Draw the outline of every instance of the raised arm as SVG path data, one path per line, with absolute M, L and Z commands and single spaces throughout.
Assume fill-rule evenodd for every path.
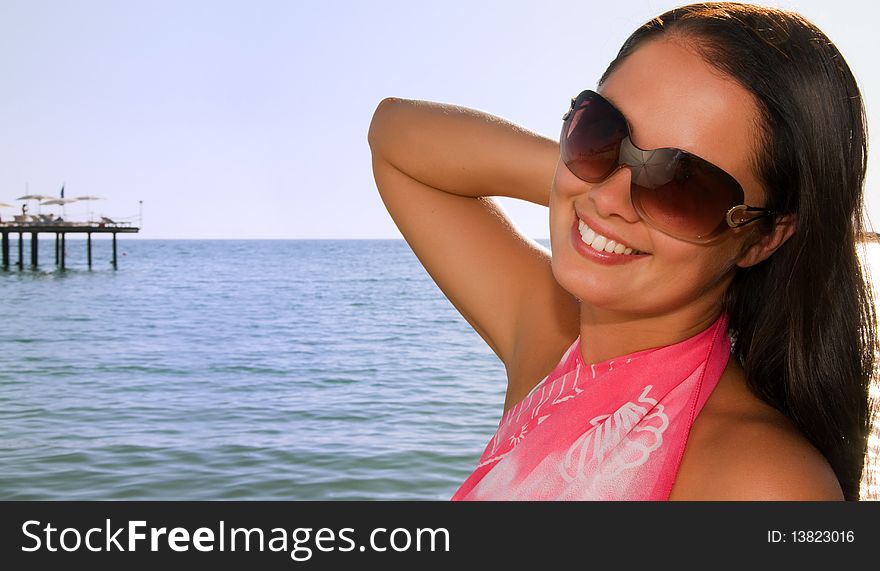
M 382 200 L 410 247 L 444 294 L 505 364 L 510 375 L 512 366 L 529 378 L 559 356 L 555 354 L 575 337 L 577 328 L 577 301 L 559 286 L 552 274 L 549 251 L 519 232 L 491 196 L 508 196 L 546 206 L 559 154 L 558 143 L 500 118 L 473 109 L 424 101 L 386 98 L 377 106 L 368 133 L 374 176 Z M 548 356 L 534 355 L 534 340 L 543 340 L 551 350 Z

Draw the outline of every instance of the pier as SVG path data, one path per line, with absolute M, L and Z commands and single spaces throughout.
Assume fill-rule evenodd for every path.
M 88 268 L 92 268 L 92 234 L 112 233 L 112 264 L 114 269 L 118 269 L 117 252 L 117 233 L 137 233 L 140 229 L 126 222 L 54 222 L 50 221 L 36 222 L 15 222 L 0 222 L 0 233 L 2 233 L 2 268 L 7 271 L 10 266 L 10 234 L 17 234 L 18 270 L 24 270 L 23 246 L 26 233 L 30 235 L 31 244 L 30 253 L 30 265 L 33 269 L 38 267 L 39 257 L 38 234 L 55 233 L 55 262 L 61 269 L 65 269 L 65 243 L 67 234 L 86 234 Z

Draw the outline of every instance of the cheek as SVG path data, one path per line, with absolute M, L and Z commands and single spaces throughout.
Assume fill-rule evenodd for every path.
M 553 183 L 551 187 L 551 200 L 555 194 L 557 199 L 562 200 L 571 200 L 588 191 L 592 185 L 574 176 L 560 159 L 557 162 Z
M 550 232 L 551 248 L 554 242 L 561 240 L 566 237 L 565 227 L 568 221 L 573 221 L 574 211 L 573 201 L 559 188 L 555 179 L 550 190 L 548 203 L 549 211 L 549 228 Z
M 668 296 L 681 302 L 692 300 L 717 287 L 728 277 L 736 261 L 735 254 L 728 248 L 706 248 L 689 245 L 666 249 L 663 256 L 656 259 L 658 269 L 657 280 L 657 287 L 665 290 Z
M 579 199 L 589 192 L 591 186 L 572 175 L 560 161 L 557 165 L 557 171 L 550 189 L 548 204 L 549 208 L 549 220 L 551 244 L 555 240 L 567 240 L 570 232 L 570 224 L 574 223 L 575 213 L 575 203 L 580 201 Z

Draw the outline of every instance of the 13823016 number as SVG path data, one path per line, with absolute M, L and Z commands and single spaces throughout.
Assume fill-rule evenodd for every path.
M 792 542 L 805 543 L 853 543 L 855 538 L 853 530 L 792 530 L 791 533 Z

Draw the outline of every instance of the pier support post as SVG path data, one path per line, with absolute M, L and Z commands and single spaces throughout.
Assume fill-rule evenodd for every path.
M 32 232 L 31 241 L 31 266 L 36 269 L 38 265 L 38 232 Z
M 112 261 L 114 269 L 117 269 L 117 233 L 113 231 L 112 236 L 113 261 Z
M 87 254 L 88 266 L 90 270 L 92 267 L 92 244 L 91 231 L 87 235 Z
M 62 270 L 65 269 L 65 250 L 66 234 L 62 231 L 60 241 L 60 266 Z
M 23 233 L 19 231 L 18 236 L 18 266 L 21 271 L 23 268 Z
M 59 251 L 60 233 L 56 231 L 55 236 L 55 264 L 58 265 L 59 263 Z
M 8 232 L 2 232 L 2 261 L 4 270 L 9 268 L 9 239 Z

